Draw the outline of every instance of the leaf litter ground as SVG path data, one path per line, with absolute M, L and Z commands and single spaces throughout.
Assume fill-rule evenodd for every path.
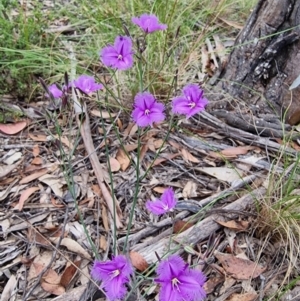
M 84 127 L 79 130 L 78 121 L 71 108 L 57 118 L 63 133 L 58 137 L 54 123 L 41 113 L 44 107 L 50 108 L 49 99 L 27 104 L 25 109 L 20 103 L 15 104 L 27 112 L 28 118 L 6 124 L 0 124 L 0 300 L 86 300 L 105 300 L 89 275 L 90 268 L 94 257 L 79 216 L 78 209 L 101 258 L 106 259 L 111 255 L 113 221 L 112 217 L 113 211 L 112 192 L 117 200 L 117 208 L 118 246 L 120 250 L 124 244 L 136 181 L 135 165 L 137 154 L 137 127 L 122 110 L 100 111 L 94 97 L 84 100 L 87 104 Z M 288 172 L 280 160 L 274 166 L 272 159 L 282 152 L 283 146 L 281 140 L 265 138 L 229 126 L 208 112 L 204 112 L 188 121 L 180 119 L 180 126 L 174 129 L 167 139 L 168 125 L 163 123 L 157 125 L 141 136 L 140 175 L 144 175 L 149 166 L 150 172 L 143 178 L 129 238 L 131 260 L 138 271 L 145 274 L 157 260 L 157 255 L 162 256 L 170 249 L 204 272 L 208 279 L 205 288 L 209 300 L 251 301 L 274 297 L 282 284 L 287 285 L 286 275 L 292 279 L 296 277 L 296 269 L 290 267 L 296 258 L 293 253 L 288 254 L 284 239 L 276 239 L 269 233 L 262 232 L 261 200 L 269 196 L 270 170 L 275 178 Z M 145 208 L 145 202 L 154 197 L 159 197 L 166 187 L 173 187 L 179 200 L 175 212 L 175 224 L 169 216 L 153 217 Z M 156 300 L 158 289 L 153 282 L 146 280 L 133 293 L 132 300 Z M 195 61 L 194 56 L 201 57 L 203 66 L 213 74 L 216 66 L 212 61 L 226 62 L 226 56 L 209 58 L 207 52 L 212 47 L 210 41 L 206 41 L 207 47 L 203 47 L 200 55 L 193 52 L 190 56 L 191 61 Z M 189 79 L 202 78 L 205 68 L 196 77 L 193 66 L 189 61 L 179 73 L 185 73 Z M 296 156 L 297 145 L 293 142 L 290 147 L 285 147 L 285 152 L 291 156 Z M 110 190 L 111 181 L 108 170 L 108 159 L 113 175 L 114 192 Z M 217 48 L 222 46 L 215 37 L 214 42 Z M 104 140 L 102 122 L 107 133 Z M 105 155 L 107 145 L 109 156 Z
M 96 291 L 96 287 L 89 277 L 89 268 L 93 259 L 92 250 L 83 230 L 73 198 L 68 185 L 71 170 L 76 201 L 91 238 L 103 259 L 111 254 L 113 222 L 110 183 L 105 143 L 108 147 L 110 164 L 113 174 L 114 193 L 117 201 L 118 233 L 118 245 L 121 250 L 124 243 L 136 180 L 134 163 L 137 156 L 137 128 L 130 119 L 119 112 L 115 112 L 111 119 L 105 110 L 102 117 L 107 135 L 104 142 L 98 110 L 93 99 L 88 99 L 86 113 L 89 117 L 87 127 L 79 136 L 75 117 L 70 111 L 60 115 L 58 120 L 63 130 L 61 138 L 56 137 L 55 126 L 42 118 L 35 122 L 29 119 L 24 123 L 6 124 L 11 129 L 1 128 L 1 167 L 0 171 L 1 231 L 1 300 L 10 300 L 10 296 L 15 295 L 18 300 L 61 300 L 74 295 L 74 289 L 78 296 L 91 287 Z M 164 144 L 168 129 L 168 124 L 158 124 L 141 136 L 140 172 L 142 176 L 154 160 L 147 176 L 141 182 L 141 188 L 129 237 L 131 257 L 136 269 L 145 273 L 150 266 L 157 261 L 157 254 L 162 257 L 168 249 L 183 255 L 188 261 L 204 271 L 208 278 L 205 288 L 209 300 L 255 300 L 260 294 L 270 296 L 282 281 L 290 260 L 281 241 L 273 241 L 258 235 L 257 224 L 259 213 L 256 209 L 258 203 L 266 194 L 266 180 L 272 167 L 269 159 L 272 149 L 267 153 L 260 143 L 267 145 L 270 139 L 258 137 L 249 145 L 228 134 L 228 127 L 219 120 L 220 128 L 212 131 L 208 118 L 215 118 L 206 112 L 187 121 L 182 119 L 180 128 L 173 131 Z M 154 217 L 145 210 L 145 200 L 160 196 L 166 187 L 173 187 L 179 201 L 176 208 L 174 227 L 170 217 Z M 140 300 L 151 300 L 155 297 L 157 289 L 151 281 L 145 281 L 134 294 Z M 86 145 L 92 141 L 95 147 L 94 158 L 98 162 L 91 163 L 91 145 Z M 273 170 L 273 174 L 285 172 L 280 163 Z M 112 128 L 112 124 L 116 124 L 123 146 Z M 34 103 L 36 110 L 40 109 L 44 104 Z M 281 145 L 273 141 L 273 147 L 280 149 Z M 243 138 L 250 134 L 239 130 Z M 182 129 L 189 129 L 189 134 L 183 133 Z M 162 152 L 155 158 L 159 148 Z M 74 121 L 69 128 L 69 119 Z M 103 185 L 101 190 L 98 177 Z

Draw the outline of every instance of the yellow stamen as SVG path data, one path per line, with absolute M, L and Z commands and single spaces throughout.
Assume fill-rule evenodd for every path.
M 118 60 L 122 60 L 123 58 L 123 57 L 120 53 L 118 56 Z
M 150 110 L 148 109 L 145 110 L 145 115 L 149 115 L 150 114 Z
M 194 103 L 196 102 L 190 102 L 189 104 L 190 108 L 194 108 L 196 104 Z

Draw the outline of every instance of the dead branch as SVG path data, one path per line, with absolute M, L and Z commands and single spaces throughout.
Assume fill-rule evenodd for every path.
M 173 237 L 176 241 L 173 240 L 169 248 L 168 248 L 170 237 L 166 237 L 162 239 L 154 245 L 150 245 L 139 251 L 140 254 L 144 257 L 146 261 L 150 264 L 157 262 L 157 258 L 156 254 L 161 258 L 167 253 L 171 250 L 180 255 L 183 251 L 183 248 L 176 243 L 177 242 L 183 245 L 193 246 L 206 238 L 214 232 L 220 229 L 222 226 L 215 222 L 216 219 L 220 219 L 222 218 L 219 214 L 215 214 L 206 218 L 197 224 L 183 232 Z M 256 200 L 262 197 L 266 191 L 266 188 L 261 187 L 244 196 L 232 203 L 224 207 L 223 209 L 228 211 L 233 210 L 249 210 L 249 207 L 253 208 Z

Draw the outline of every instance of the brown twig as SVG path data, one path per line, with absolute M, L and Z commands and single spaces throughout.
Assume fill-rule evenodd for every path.
M 222 227 L 214 221 L 218 215 L 213 215 L 204 219 L 200 222 L 192 227 L 181 233 L 176 236 L 176 240 L 187 245 L 196 245 L 200 241 L 208 237 L 212 233 L 216 231 Z M 223 209 L 228 210 L 246 210 L 250 206 L 254 206 L 255 200 L 257 198 L 259 198 L 265 193 L 266 189 L 261 187 L 244 196 L 232 203 L 224 207 Z M 169 240 L 168 237 L 162 239 L 154 245 L 146 247 L 138 252 L 144 257 L 144 259 L 149 263 L 155 263 L 157 259 L 154 252 L 156 252 L 162 258 L 168 248 Z M 178 249 L 178 244 L 172 242 L 171 249 L 177 250 L 176 253 L 180 254 L 183 252 L 182 248 Z
M 116 206 L 116 212 L 115 216 L 116 222 L 116 228 L 120 228 L 123 226 L 121 222 L 120 217 L 122 217 L 121 210 L 117 201 L 114 202 L 113 198 L 107 187 L 105 183 L 104 177 L 103 175 L 104 173 L 98 159 L 93 142 L 91 135 L 91 131 L 90 127 L 89 116 L 86 110 L 82 110 L 82 114 L 77 114 L 76 117 L 78 125 L 79 126 L 86 150 L 89 156 L 90 161 L 96 177 L 104 199 L 113 217 L 114 215 L 114 206 Z

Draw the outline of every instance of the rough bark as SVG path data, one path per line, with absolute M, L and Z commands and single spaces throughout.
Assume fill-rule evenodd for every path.
M 300 72 L 300 0 L 260 0 L 249 18 L 245 26 L 236 39 L 234 49 L 229 58 L 227 66 L 222 71 L 217 86 L 228 93 L 236 99 L 241 99 L 248 105 L 255 105 L 259 113 L 269 113 L 273 110 L 282 117 L 286 114 L 286 123 L 295 124 L 300 121 L 300 87 L 291 91 L 288 89 Z

